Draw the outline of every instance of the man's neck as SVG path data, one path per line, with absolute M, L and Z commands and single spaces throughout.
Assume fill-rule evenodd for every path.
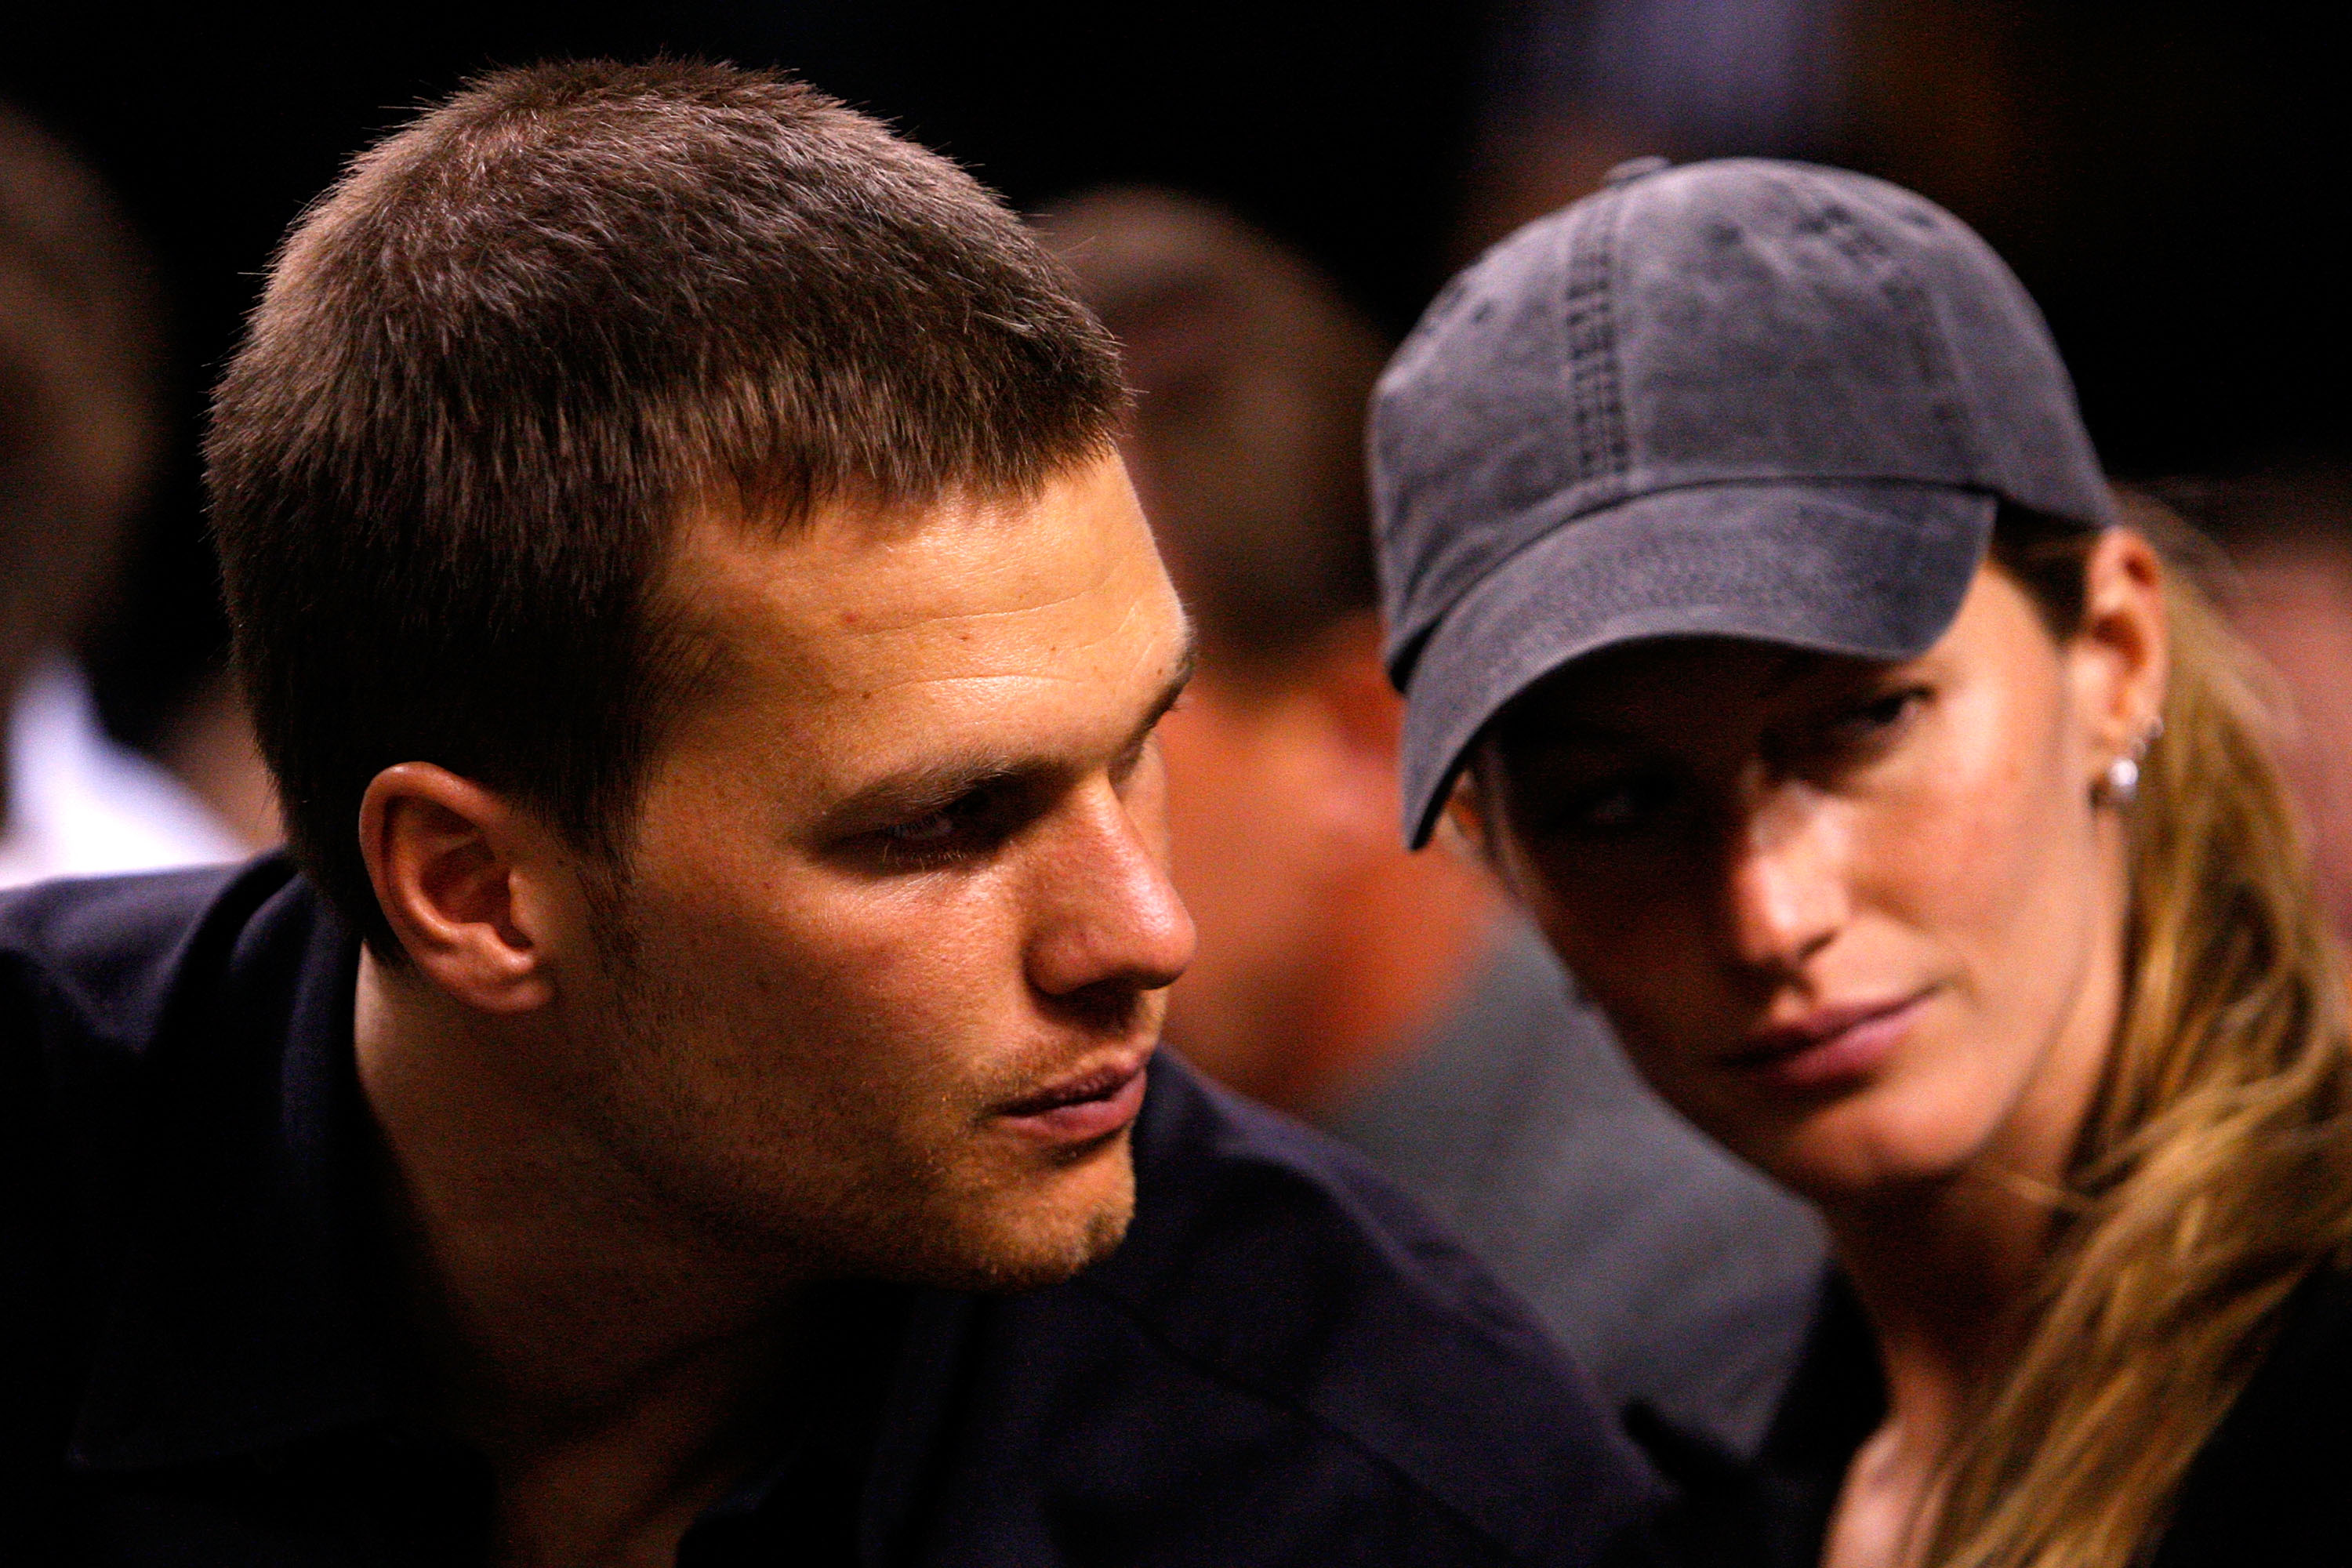
M 787 1380 L 794 1293 L 677 1220 L 572 1119 L 521 1090 L 502 1067 L 516 1050 L 413 975 L 392 973 L 363 954 L 353 1030 L 360 1080 L 380 1135 L 382 1178 L 416 1359 L 418 1415 L 481 1448 L 498 1478 L 500 1562 L 629 1562 L 649 1540 L 654 1560 L 667 1560 L 687 1523 L 759 1454 L 762 1420 Z

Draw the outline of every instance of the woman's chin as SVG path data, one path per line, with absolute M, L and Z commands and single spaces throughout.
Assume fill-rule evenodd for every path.
M 1991 1136 L 1991 1129 L 1974 1126 L 1976 1119 L 1950 1114 L 1924 1114 L 1884 1091 L 1855 1096 L 1852 1101 L 1828 1106 L 1787 1129 L 1769 1149 L 1759 1151 L 1754 1162 L 1778 1181 L 1824 1209 L 1862 1206 L 1915 1194 L 1950 1183 L 1974 1163 Z

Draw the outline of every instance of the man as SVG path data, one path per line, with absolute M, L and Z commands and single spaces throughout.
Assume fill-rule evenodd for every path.
M 1019 223 L 956 169 L 793 80 L 709 66 L 553 66 L 490 77 L 366 154 L 291 235 L 218 397 L 207 458 L 237 645 L 295 854 L 236 874 L 47 887 L 0 911 L 0 1029 L 10 1398 L 0 1412 L 7 1555 L 96 1563 L 1576 1563 L 1591 1558 L 1647 1490 L 1535 1329 L 1402 1201 L 1340 1155 L 1152 1061 L 1162 991 L 1191 957 L 1192 929 L 1167 880 L 1155 724 L 1184 682 L 1189 637 L 1110 441 L 1123 398 L 1110 346 Z
M 1595 1012 L 1573 1001 L 1557 965 L 1466 856 L 1412 856 L 1397 842 L 1399 700 L 1383 674 L 1362 461 L 1363 411 L 1384 353 L 1377 334 L 1305 263 L 1216 207 L 1167 193 L 1102 192 L 1057 208 L 1045 226 L 1099 315 L 1122 341 L 1139 403 L 1126 450 L 1162 549 L 1201 629 L 1201 666 L 1181 709 L 1162 726 L 1178 888 L 1200 925 L 1202 958 L 1171 993 L 1169 1038 L 1191 1061 L 1234 1088 L 1322 1123 L 1433 1205 L 1591 1372 L 1611 1405 L 1640 1398 L 1739 1446 L 1759 1437 L 1811 1309 L 1823 1254 L 1817 1226 L 1801 1205 L 1703 1140 L 1639 1082 Z
M 241 851 L 225 826 L 167 771 L 110 739 L 101 725 L 87 676 L 69 648 L 89 631 L 92 609 L 116 581 L 119 536 L 143 498 L 159 443 L 154 302 L 141 250 L 109 194 L 64 146 L 5 103 L 0 103 L 0 889 L 53 876 L 101 874 L 234 859 Z

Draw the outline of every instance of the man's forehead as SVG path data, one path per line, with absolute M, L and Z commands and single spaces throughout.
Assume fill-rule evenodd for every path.
M 821 790 L 857 786 L 879 773 L 950 752 L 1093 744 L 1090 730 L 1122 731 L 1157 695 L 1184 658 L 1188 632 L 1122 470 L 1114 459 L 1057 479 L 1027 500 L 941 504 L 925 517 L 871 519 L 848 511 L 820 514 L 781 540 L 717 517 L 690 523 L 671 574 L 671 594 L 719 658 L 707 721 L 726 724 L 749 713 L 812 744 L 805 753 Z
M 991 668 L 1055 653 L 1078 665 L 1101 653 L 1130 658 L 1130 643 L 1167 592 L 1157 554 L 1116 462 L 1055 479 L 1029 498 L 945 499 L 918 511 L 878 514 L 848 505 L 825 509 L 780 539 L 719 515 L 690 520 L 671 572 L 672 595 L 734 662 L 815 682 L 823 690 L 862 692 L 903 679 L 1013 672 Z

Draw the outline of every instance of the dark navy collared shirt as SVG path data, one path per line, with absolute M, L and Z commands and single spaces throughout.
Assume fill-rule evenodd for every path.
M 1207 1089 L 1163 1057 L 1135 1133 L 1139 1210 L 1117 1254 L 1067 1284 L 1005 1298 L 847 1282 L 811 1303 L 811 1365 L 776 1412 L 772 1462 L 703 1515 L 680 1548 L 681 1564 L 1324 1564 L 1588 1563 L 1650 1502 L 1652 1482 L 1527 1315 L 1408 1203 L 1328 1142 Z M 491 1480 L 478 1455 L 404 1420 L 403 1336 L 373 1194 L 372 1125 L 351 1062 L 355 942 L 281 858 L 241 870 L 50 885 L 0 899 L 0 1560 L 108 1564 L 466 1564 L 487 1552 Z

